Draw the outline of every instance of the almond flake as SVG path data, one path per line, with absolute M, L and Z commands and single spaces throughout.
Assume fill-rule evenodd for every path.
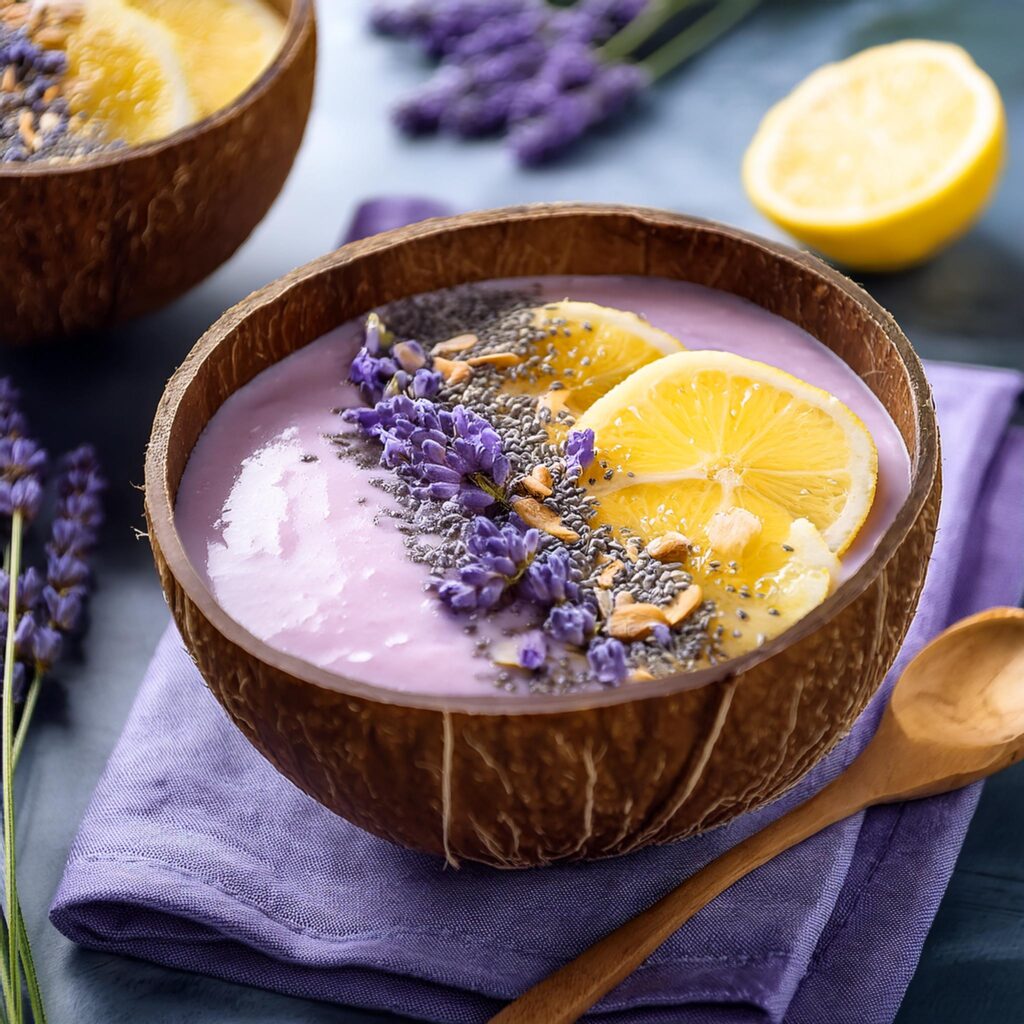
M 676 626 L 680 624 L 699 607 L 703 600 L 702 588 L 698 585 L 693 584 L 685 590 L 679 593 L 664 610 L 665 617 L 671 626 Z
M 642 639 L 651 634 L 655 625 L 667 625 L 668 621 L 661 609 L 654 605 L 645 603 L 635 603 L 617 606 L 608 621 L 608 632 L 612 637 L 622 640 L 633 640 Z
M 446 356 L 459 353 L 467 350 L 478 344 L 479 338 L 474 334 L 462 334 L 436 344 L 431 350 L 432 356 Z
M 652 681 L 656 678 L 654 675 L 645 669 L 637 668 L 630 673 L 629 680 L 631 682 L 647 682 Z
M 647 553 L 652 557 L 663 562 L 680 562 L 684 560 L 689 550 L 689 542 L 686 537 L 676 531 L 670 531 L 653 539 L 646 547 Z
M 514 509 L 527 525 L 535 527 L 567 543 L 573 543 L 579 540 L 579 534 L 565 526 L 558 515 L 553 510 L 531 497 L 515 496 L 510 500 Z
M 497 368 L 502 368 L 517 365 L 521 362 L 521 357 L 514 353 L 508 352 L 498 352 L 472 357 L 467 360 L 470 366 L 476 367 L 483 366 L 491 366 Z
M 610 588 L 619 572 L 624 568 L 624 564 L 618 559 L 614 559 L 608 563 L 597 579 L 598 585 L 603 588 Z
M 462 382 L 470 377 L 472 373 L 472 369 L 465 361 L 453 360 L 438 357 L 433 360 L 434 369 L 442 375 L 447 383 L 454 385 Z
M 634 604 L 636 603 L 634 596 L 629 591 L 623 591 L 616 595 L 615 602 L 615 606 L 616 608 Z

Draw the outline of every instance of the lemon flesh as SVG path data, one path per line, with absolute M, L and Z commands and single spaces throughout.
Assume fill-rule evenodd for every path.
M 284 19 L 263 0 L 126 0 L 129 6 L 158 22 L 172 33 L 198 116 L 204 117 L 229 104 L 252 84 L 271 62 L 281 44 L 284 33 Z
M 1005 115 L 997 87 L 961 47 L 924 40 L 909 40 L 872 48 L 814 72 L 765 116 L 743 159 L 743 181 L 751 200 L 765 215 L 805 243 L 850 268 L 870 270 L 896 269 L 919 263 L 966 231 L 979 215 L 994 191 L 1004 159 L 1006 146 Z
M 574 419 L 636 370 L 668 354 L 684 350 L 682 344 L 671 335 L 653 326 L 637 314 L 587 302 L 567 300 L 548 304 L 533 310 L 533 327 L 544 332 L 544 339 L 536 344 L 535 351 L 541 359 L 540 365 L 526 371 L 516 382 L 515 390 L 547 395 L 553 408 L 566 410 Z M 551 383 L 556 383 L 557 391 L 550 392 Z
M 597 458 L 613 472 L 607 481 L 603 471 L 583 481 L 599 502 L 595 523 L 648 541 L 672 531 L 683 534 L 693 545 L 686 567 L 718 606 L 722 650 L 734 657 L 786 628 L 827 597 L 841 568 L 838 556 L 849 546 L 868 516 L 877 484 L 877 453 L 872 438 L 860 419 L 835 397 L 771 366 L 728 353 L 693 351 L 668 356 L 637 371 L 593 405 L 578 421 L 575 428 L 594 430 Z
M 72 111 L 83 113 L 109 137 L 137 144 L 168 135 L 192 122 L 196 115 L 184 69 L 179 59 L 173 35 L 163 26 L 118 0 L 89 0 L 81 21 L 69 35 L 67 46 L 70 84 L 69 95 Z

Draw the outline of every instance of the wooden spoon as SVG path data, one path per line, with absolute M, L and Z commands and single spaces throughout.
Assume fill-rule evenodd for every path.
M 1024 609 L 996 608 L 960 621 L 930 642 L 907 666 L 897 684 L 874 738 L 845 772 L 815 796 L 712 862 L 654 904 L 533 988 L 492 1018 L 491 1024 L 570 1024 L 625 978 L 691 917 L 740 878 L 818 831 L 869 806 L 935 795 L 975 782 L 1024 758 Z

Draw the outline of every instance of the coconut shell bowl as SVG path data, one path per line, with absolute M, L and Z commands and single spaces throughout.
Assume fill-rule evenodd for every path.
M 281 48 L 261 77 L 228 107 L 165 138 L 150 143 L 67 162 L 0 165 L 0 342 L 23 343 L 95 330 L 160 308 L 203 279 L 230 257 L 263 218 L 285 182 L 300 144 L 311 103 L 316 55 L 314 0 L 269 0 L 288 20 Z
M 556 205 L 501 210 L 431 221 L 346 246 L 271 284 L 228 312 L 199 342 L 168 385 L 158 410 L 147 458 L 145 496 L 151 543 L 172 614 L 208 686 L 253 745 L 288 779 L 336 813 L 386 840 L 448 858 L 510 868 L 613 855 L 703 832 L 780 796 L 845 736 L 896 657 L 918 600 L 935 531 L 939 499 L 938 440 L 933 405 L 920 362 L 894 320 L 860 288 L 816 259 L 727 227 L 674 214 L 627 207 Z M 719 668 L 604 691 L 562 695 L 461 697 L 403 694 L 334 675 L 267 646 L 230 618 L 219 606 L 186 556 L 173 516 L 175 494 L 190 452 L 217 407 L 261 371 L 353 316 L 400 297 L 470 281 L 550 274 L 653 275 L 699 283 L 741 296 L 811 332 L 856 371 L 884 404 L 905 441 L 912 467 L 911 493 L 868 560 L 824 603 L 779 638 Z

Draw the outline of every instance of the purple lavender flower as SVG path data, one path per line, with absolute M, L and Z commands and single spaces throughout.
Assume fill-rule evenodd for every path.
M 364 328 L 363 344 L 350 364 L 348 380 L 358 386 L 362 398 L 370 404 L 413 390 L 415 397 L 430 397 L 440 389 L 440 380 L 425 376 L 414 388 L 415 376 L 423 370 L 429 370 L 432 360 L 419 343 L 412 340 L 399 341 L 384 325 L 377 314 L 371 313 L 367 318 Z
M 518 662 L 521 667 L 530 670 L 536 670 L 542 667 L 547 657 L 547 641 L 542 631 L 534 630 L 523 635 L 520 645 L 518 655 Z
M 596 628 L 596 614 L 590 604 L 559 604 L 552 608 L 544 624 L 544 629 L 554 638 L 563 643 L 584 647 Z
M 503 17 L 490 17 L 475 30 L 458 38 L 447 52 L 450 58 L 460 62 L 468 58 L 501 52 L 534 39 L 544 24 L 545 13 L 537 7 Z
M 602 67 L 588 86 L 559 93 L 548 108 L 518 126 L 509 136 L 509 146 L 521 165 L 530 166 L 541 164 L 562 153 L 592 129 L 621 112 L 650 82 L 648 74 L 637 65 L 615 64 Z
M 550 550 L 545 557 L 534 562 L 525 573 L 519 587 L 519 593 L 525 598 L 541 606 L 546 607 L 568 601 L 574 602 L 579 599 L 578 573 L 574 568 L 565 548 L 557 547 Z
M 564 458 L 567 474 L 571 480 L 577 480 L 582 474 L 594 461 L 594 432 L 590 429 L 572 431 L 568 436 L 565 443 Z
M 667 647 L 671 644 L 672 634 L 670 627 L 663 623 L 656 623 L 652 628 L 652 634 L 655 640 L 663 647 Z
M 613 638 L 599 638 L 591 643 L 587 653 L 587 658 L 591 673 L 598 682 L 611 686 L 617 686 L 627 677 L 628 671 L 625 646 L 618 640 Z
M 413 376 L 410 390 L 414 398 L 427 399 L 435 397 L 439 392 L 444 379 L 440 373 L 424 368 L 416 371 Z
M 392 111 L 392 119 L 397 127 L 407 135 L 414 136 L 429 134 L 437 131 L 446 112 L 458 99 L 469 91 L 470 81 L 466 72 L 460 68 L 453 67 L 441 69 L 427 85 L 401 101 Z
M 464 539 L 468 560 L 457 569 L 454 577 L 441 583 L 438 590 L 440 598 L 455 611 L 489 610 L 497 606 L 508 589 L 514 585 L 531 564 L 543 541 L 538 530 L 525 528 L 517 517 L 500 526 L 484 516 L 475 516 L 466 528 Z
M 502 499 L 511 466 L 503 452 L 500 436 L 486 420 L 461 405 L 449 411 L 425 399 L 412 400 L 403 394 L 377 402 L 373 409 L 350 409 L 342 416 L 382 443 L 381 465 L 393 470 L 408 484 L 416 497 L 443 501 L 454 500 L 469 512 L 480 512 Z
M 42 476 L 47 462 L 46 453 L 26 437 L 1 437 L 0 442 L 0 515 L 11 516 L 18 511 L 28 522 L 35 517 L 42 499 Z

